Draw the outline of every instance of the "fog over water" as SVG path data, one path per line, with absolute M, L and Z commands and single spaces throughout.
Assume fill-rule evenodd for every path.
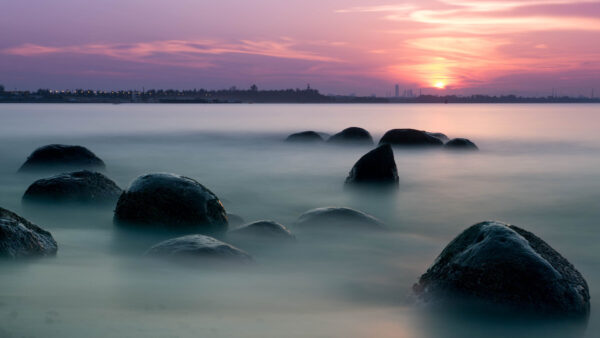
M 600 105 L 570 104 L 420 105 L 206 105 L 130 104 L 112 105 L 78 104 L 1 104 L 0 109 L 0 206 L 15 212 L 51 232 L 59 245 L 58 257 L 24 262 L 0 262 L 0 337 L 404 337 L 408 338 L 453 337 L 525 336 L 566 337 L 573 329 L 544 322 L 534 325 L 505 325 L 464 313 L 442 318 L 412 305 L 410 289 L 450 240 L 470 225 L 489 219 L 501 220 L 532 231 L 568 259 L 587 278 L 592 298 L 592 309 L 585 337 L 594 337 L 600 330 L 599 294 L 600 286 Z M 254 256 L 255 264 L 220 269 L 184 266 L 141 256 L 157 238 L 122 233 L 112 224 L 113 209 L 77 206 L 45 207 L 20 204 L 22 195 L 32 181 L 49 175 L 37 173 L 17 174 L 17 170 L 34 148 L 53 142 L 86 146 L 107 163 L 106 175 L 124 189 L 141 173 L 171 172 L 195 178 L 220 197 L 227 211 L 241 216 L 248 222 L 269 218 L 287 226 L 297 235 L 297 244 L 275 246 L 234 243 Z M 352 125 L 369 129 L 376 142 L 387 129 L 414 128 L 472 139 L 481 149 L 476 153 L 457 153 L 440 150 L 394 150 L 400 181 L 399 191 L 391 193 L 356 192 L 343 189 L 343 182 L 353 164 L 372 147 L 342 147 L 324 144 L 299 145 L 282 142 L 290 132 L 313 130 L 332 134 Z M 328 237 L 299 232 L 292 225 L 299 215 L 311 208 L 342 205 L 370 213 L 385 222 L 392 232 L 367 234 L 341 233 Z

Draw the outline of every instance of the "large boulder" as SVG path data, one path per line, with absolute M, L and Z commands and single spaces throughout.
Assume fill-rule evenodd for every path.
M 367 153 L 358 160 L 351 170 L 345 182 L 347 184 L 355 185 L 360 184 L 366 184 L 387 185 L 398 186 L 399 178 L 392 148 L 389 144 L 384 144 Z
M 324 140 L 322 136 L 318 133 L 314 131 L 305 131 L 303 132 L 295 133 L 288 136 L 285 141 L 287 142 L 302 143 L 317 143 L 324 142 Z
M 478 147 L 471 141 L 465 138 L 454 138 L 446 143 L 444 146 L 444 149 L 453 150 L 478 150 Z
M 273 221 L 265 220 L 261 220 L 244 225 L 229 232 L 230 235 L 239 236 L 245 236 L 263 239 L 295 240 L 295 236 L 283 225 Z
M 0 208 L 0 257 L 5 258 L 13 259 L 30 257 L 51 256 L 55 255 L 57 251 L 57 243 L 49 232 L 42 229 L 36 225 L 8 210 Z
M 487 221 L 469 227 L 457 237 L 443 250 L 434 263 L 413 287 L 417 296 L 426 303 L 445 304 L 462 304 L 469 301 L 473 304 L 484 305 L 489 309 L 500 310 L 520 310 L 534 314 L 574 317 L 587 317 L 590 310 L 590 295 L 586 281 L 573 265 L 541 239 L 529 232 L 515 226 L 493 221 Z
M 439 147 L 443 145 L 442 141 L 436 137 L 432 136 L 427 132 L 413 129 L 393 129 L 386 132 L 380 140 L 379 144 L 389 144 L 393 146 L 418 147 Z
M 38 148 L 29 156 L 24 164 L 20 167 L 19 172 L 23 172 L 39 170 L 74 169 L 82 169 L 101 170 L 105 169 L 105 163 L 92 152 L 85 147 L 73 145 L 52 144 Z
M 372 137 L 368 131 L 362 128 L 356 127 L 349 127 L 334 135 L 330 137 L 327 141 L 328 143 L 337 144 L 342 144 L 365 145 L 371 145 L 374 143 Z
M 318 208 L 310 210 L 304 213 L 298 218 L 294 224 L 294 229 L 307 230 L 318 230 L 325 231 L 343 229 L 374 231 L 386 230 L 385 225 L 378 219 L 370 215 L 354 209 L 343 207 L 327 207 L 325 208 Z
M 179 237 L 167 240 L 159 243 L 151 247 L 146 253 L 146 255 L 153 256 L 158 256 L 168 258 L 185 258 L 197 260 L 200 259 L 221 260 L 245 262 L 252 261 L 252 257 L 246 252 L 231 245 L 208 236 L 200 235 L 195 234 Z
M 39 179 L 29 186 L 23 197 L 23 201 L 63 202 L 104 203 L 114 203 L 119 197 L 122 191 L 114 182 L 102 174 L 85 170 L 56 175 L 49 178 Z
M 198 182 L 190 178 L 173 174 L 162 173 L 144 175 L 137 178 L 131 184 L 120 196 L 115 211 L 115 221 L 120 224 L 130 224 L 163 228 L 180 231 L 180 230 L 197 232 L 204 234 L 216 234 L 226 232 L 228 227 L 226 212 L 221 202 L 215 194 Z

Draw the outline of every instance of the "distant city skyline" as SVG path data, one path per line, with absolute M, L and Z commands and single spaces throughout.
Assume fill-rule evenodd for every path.
M 411 89 L 416 96 L 419 90 L 428 95 L 468 94 L 545 96 L 552 95 L 591 96 L 592 91 L 600 92 L 600 12 L 600 0 L 517 0 L 513 1 L 423 0 L 417 2 L 349 0 L 299 1 L 258 0 L 251 2 L 224 0 L 219 2 L 135 0 L 107 0 L 99 2 L 84 2 L 73 0 L 4 0 L 0 15 L 0 82 L 8 90 L 15 88 L 28 90 L 94 88 L 99 90 L 157 88 L 190 89 L 194 88 L 221 89 L 233 86 L 246 88 L 255 83 L 263 89 L 304 88 L 308 82 L 325 94 L 346 94 L 390 96 L 403 96 Z

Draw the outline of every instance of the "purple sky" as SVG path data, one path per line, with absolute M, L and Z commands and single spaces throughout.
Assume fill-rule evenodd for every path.
M 286 0 L 220 1 L 176 0 L 106 0 L 98 1 L 52 0 L 2 0 L 0 17 L 0 82 L 8 88 L 31 89 L 43 88 L 58 89 L 225 88 L 231 86 L 248 87 L 254 82 L 261 88 L 305 87 L 307 83 L 325 93 L 387 94 L 393 92 L 393 85 L 398 82 L 402 89 L 423 89 L 427 92 L 546 95 L 555 87 L 560 94 L 589 95 L 593 87 L 600 96 L 600 0 L 422 0 L 410 2 L 367 0 Z

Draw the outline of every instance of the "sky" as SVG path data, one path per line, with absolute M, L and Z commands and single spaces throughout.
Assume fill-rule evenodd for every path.
M 102 0 L 92 1 L 70 0 L 0 0 L 0 83 L 8 89 L 87 89 L 198 88 L 219 89 L 234 86 L 245 88 L 257 83 L 259 89 L 304 88 L 308 84 L 326 94 L 391 95 L 397 83 L 401 90 L 410 89 L 429 94 L 489 94 L 548 95 L 554 90 L 559 94 L 590 96 L 593 88 L 600 97 L 600 0 L 416 0 L 411 2 L 368 0 L 212 0 Z

